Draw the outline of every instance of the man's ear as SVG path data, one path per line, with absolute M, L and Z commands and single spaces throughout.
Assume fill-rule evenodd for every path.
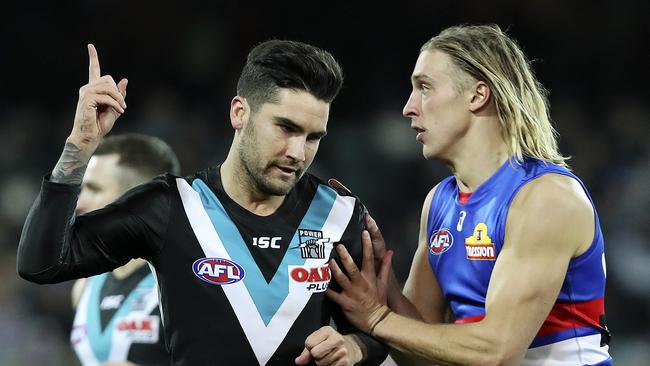
M 470 101 L 469 108 L 471 112 L 477 112 L 483 109 L 488 106 L 492 97 L 492 93 L 490 88 L 488 84 L 483 81 L 477 81 L 472 87 L 470 91 Z
M 236 130 L 242 129 L 247 122 L 249 118 L 250 114 L 250 106 L 245 98 L 241 96 L 236 96 L 231 100 L 230 111 L 230 115 L 231 123 L 232 127 Z

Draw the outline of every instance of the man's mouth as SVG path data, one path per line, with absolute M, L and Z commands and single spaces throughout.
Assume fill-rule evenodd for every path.
M 297 168 L 289 166 L 275 165 L 275 166 L 282 174 L 286 176 L 290 176 L 295 175 L 298 170 Z

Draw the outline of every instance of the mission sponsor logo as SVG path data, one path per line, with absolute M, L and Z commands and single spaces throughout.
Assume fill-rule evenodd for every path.
M 452 247 L 453 243 L 453 236 L 448 229 L 439 229 L 432 234 L 431 238 L 429 243 L 430 253 L 434 255 L 440 255 L 448 250 Z
M 479 223 L 475 228 L 473 234 L 465 239 L 465 243 L 467 259 L 472 260 L 496 260 L 495 246 L 488 234 L 488 229 L 485 223 Z
M 326 290 L 329 284 L 331 277 L 329 266 L 327 265 L 315 267 L 309 267 L 303 266 L 291 265 L 288 266 L 289 278 L 289 288 L 290 292 L 300 291 L 317 292 L 322 292 Z
M 195 261 L 192 266 L 193 272 L 197 277 L 206 282 L 217 285 L 225 285 L 237 282 L 243 279 L 245 275 L 245 272 L 242 266 L 230 260 L 221 258 L 202 258 Z
M 298 230 L 299 238 L 299 246 L 301 253 L 301 257 L 307 259 L 325 259 L 326 248 L 326 244 L 330 242 L 329 238 L 323 238 L 323 231 L 316 230 L 300 229 Z

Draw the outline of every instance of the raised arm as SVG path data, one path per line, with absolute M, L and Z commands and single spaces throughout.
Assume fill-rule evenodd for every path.
M 61 156 L 52 172 L 51 182 L 78 185 L 80 185 L 89 160 L 102 139 L 112 128 L 116 120 L 126 109 L 125 97 L 128 80 L 123 78 L 117 85 L 110 75 L 101 76 L 98 54 L 94 46 L 90 43 L 88 47 L 89 61 L 89 74 L 88 83 L 80 88 L 78 101 L 72 131 L 67 139 Z
M 88 45 L 89 63 L 89 83 L 80 88 L 79 95 L 72 131 L 67 139 L 63 152 L 50 177 L 43 181 L 41 191 L 29 213 L 24 226 L 18 250 L 17 267 L 18 273 L 24 278 L 37 283 L 57 282 L 108 271 L 145 252 L 137 241 L 143 239 L 146 235 L 142 217 L 136 214 L 137 208 L 131 207 L 125 203 L 112 205 L 96 213 L 75 218 L 74 212 L 81 182 L 89 160 L 103 137 L 111 130 L 116 120 L 124 111 L 127 80 L 123 78 L 117 85 L 109 74 L 102 77 L 97 53 L 93 45 Z M 142 189 L 130 195 L 136 196 L 131 205 L 142 204 L 151 198 L 152 194 L 143 194 Z M 113 245 L 120 242 L 120 248 Z

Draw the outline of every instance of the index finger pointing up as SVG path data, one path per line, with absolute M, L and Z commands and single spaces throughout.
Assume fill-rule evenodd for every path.
M 101 77 L 101 73 L 100 68 L 97 52 L 93 44 L 88 44 L 89 66 L 89 82 L 97 80 Z

